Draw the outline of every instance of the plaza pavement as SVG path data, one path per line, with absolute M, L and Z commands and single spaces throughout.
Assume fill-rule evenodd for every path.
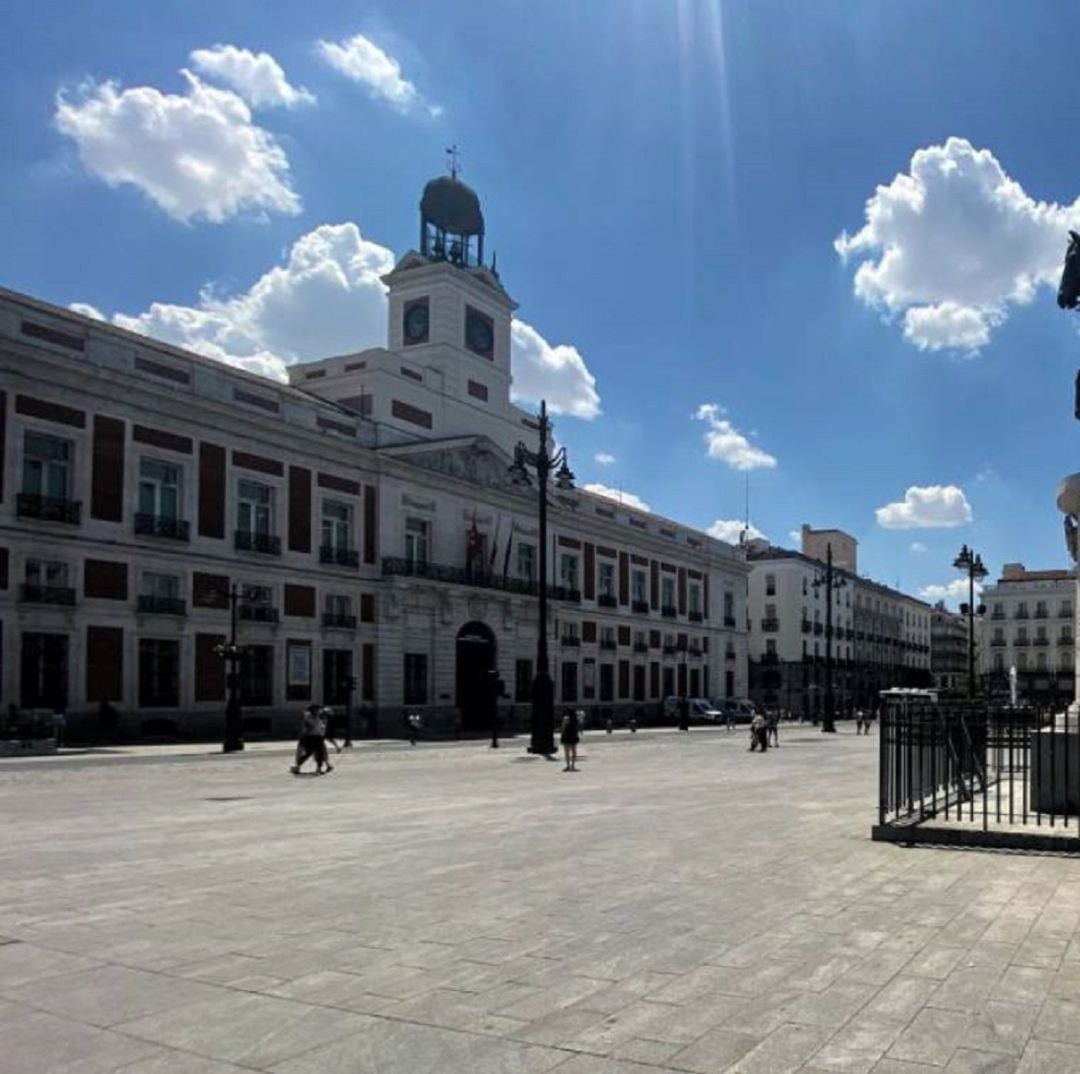
M 781 750 L 747 754 L 745 733 L 586 735 L 580 774 L 523 754 L 520 739 L 495 752 L 482 745 L 365 745 L 344 755 L 330 777 L 292 778 L 280 748 L 224 757 L 149 751 L 0 763 L 0 1070 L 5 1074 L 234 1074 L 252 1070 L 294 1074 L 592 1074 L 850 1072 L 885 1074 L 1069 1074 L 1080 1069 L 1080 859 L 925 849 L 871 843 L 878 739 L 784 727 Z

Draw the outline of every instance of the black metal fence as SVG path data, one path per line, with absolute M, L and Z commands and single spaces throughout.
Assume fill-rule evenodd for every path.
M 995 706 L 983 702 L 939 703 L 926 696 L 887 700 L 880 719 L 878 820 L 872 838 L 904 843 L 927 843 L 1080 852 L 1080 722 L 1077 718 L 1028 708 Z

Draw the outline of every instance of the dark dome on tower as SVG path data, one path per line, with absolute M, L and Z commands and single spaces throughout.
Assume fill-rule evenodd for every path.
M 433 225 L 443 231 L 460 235 L 483 235 L 484 223 L 479 198 L 471 188 L 459 180 L 449 176 L 442 176 L 429 181 L 425 186 L 420 204 L 421 216 Z

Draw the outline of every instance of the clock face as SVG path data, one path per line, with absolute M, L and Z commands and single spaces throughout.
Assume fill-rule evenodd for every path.
M 429 329 L 429 311 L 427 299 L 409 304 L 404 311 L 404 336 L 407 343 L 415 343 L 427 341 Z
M 465 333 L 467 346 L 476 353 L 486 357 L 493 357 L 494 338 L 492 321 L 487 315 L 468 307 L 466 315 Z

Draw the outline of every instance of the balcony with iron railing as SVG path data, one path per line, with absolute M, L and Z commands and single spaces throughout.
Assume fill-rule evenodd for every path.
M 186 615 L 186 601 L 181 598 L 162 596 L 151 594 L 140 594 L 137 598 L 136 610 L 142 614 L 150 614 L 180 616 Z
M 1014 618 L 1017 619 L 1026 620 L 1030 618 L 1029 613 L 1026 609 L 1019 609 L 1014 613 Z
M 56 522 L 73 525 L 79 525 L 81 518 L 81 502 L 65 498 L 45 496 L 32 493 L 18 493 L 16 497 L 16 513 L 18 517 L 50 522 Z
M 811 632 L 812 627 L 812 623 L 808 620 L 805 619 L 801 621 L 801 633 L 807 634 Z
M 765 618 L 760 621 L 761 630 L 766 633 L 774 633 L 779 631 L 779 620 L 776 618 Z
M 19 600 L 24 603 L 47 604 L 52 605 L 75 606 L 75 589 L 70 587 L 50 585 L 40 585 L 27 583 L 21 585 L 19 591 Z
M 675 655 L 676 651 L 676 647 L 671 644 L 663 645 L 662 650 L 663 655 L 670 656 Z
M 688 620 L 693 623 L 699 623 L 703 622 L 703 612 L 695 610 L 690 610 L 687 616 Z
M 1073 618 L 1073 609 L 1068 606 L 1064 606 L 1059 610 L 1058 617 L 1060 618 L 1069 619 Z
M 1003 611 L 996 611 L 991 614 L 990 618 L 993 620 L 1003 620 L 1007 617 Z
M 253 622 L 274 623 L 279 622 L 279 613 L 277 609 L 269 605 L 242 602 L 238 606 L 238 614 L 240 619 Z
M 1058 646 L 1070 646 L 1074 645 L 1074 636 L 1071 634 L 1061 634 L 1058 639 Z
M 281 542 L 280 538 L 271 534 L 238 529 L 234 531 L 234 548 L 239 551 L 248 551 L 268 555 L 277 556 L 281 554 Z
M 134 515 L 134 531 L 136 535 L 156 537 L 187 542 L 190 538 L 190 526 L 188 521 L 173 516 L 139 512 Z
M 736 654 L 734 650 L 726 650 L 724 656 L 725 661 L 734 661 L 736 658 Z
M 519 579 L 497 574 L 490 570 L 458 568 L 419 560 L 397 557 L 383 557 L 381 569 L 384 576 L 420 578 L 430 581 L 503 591 L 534 597 L 539 595 L 539 583 L 530 579 Z M 549 584 L 546 589 L 549 599 L 574 603 L 581 602 L 580 590 Z
M 359 554 L 357 550 L 335 545 L 321 545 L 319 551 L 319 559 L 322 564 L 355 568 L 359 567 Z
M 698 646 L 691 645 L 688 650 L 690 656 L 693 657 L 698 658 L 703 656 L 703 650 Z
M 814 622 L 814 633 L 816 636 L 820 636 L 824 633 L 824 628 L 822 624 L 818 622 Z
M 598 643 L 599 649 L 603 650 L 612 651 L 616 650 L 617 646 L 616 640 L 613 638 L 601 638 Z
M 1019 637 L 1015 639 L 1013 644 L 1017 647 L 1022 648 L 1027 648 L 1030 644 L 1030 640 L 1026 637 Z
M 673 605 L 661 605 L 661 615 L 665 618 L 677 618 L 677 608 Z
M 1040 637 L 1033 638 L 1033 644 L 1038 647 L 1047 647 L 1050 643 L 1048 638 L 1044 636 Z
M 648 614 L 650 610 L 650 605 L 648 601 L 640 600 L 633 600 L 631 603 L 631 612 L 639 614 Z
M 562 635 L 560 640 L 563 647 L 581 647 L 581 638 L 577 635 L 571 635 Z
M 322 615 L 322 625 L 327 628 L 349 630 L 355 630 L 357 625 L 357 616 L 349 614 L 330 612 L 324 612 Z
M 597 607 L 608 608 L 616 608 L 618 604 L 618 600 L 615 594 L 607 593 L 599 593 L 596 598 Z
M 1042 609 L 1037 608 L 1034 613 L 1034 619 L 1047 619 L 1049 614 L 1048 610 L 1044 608 Z
M 643 642 L 635 642 L 633 646 L 633 652 L 641 654 L 647 653 L 649 648 L 647 644 Z

